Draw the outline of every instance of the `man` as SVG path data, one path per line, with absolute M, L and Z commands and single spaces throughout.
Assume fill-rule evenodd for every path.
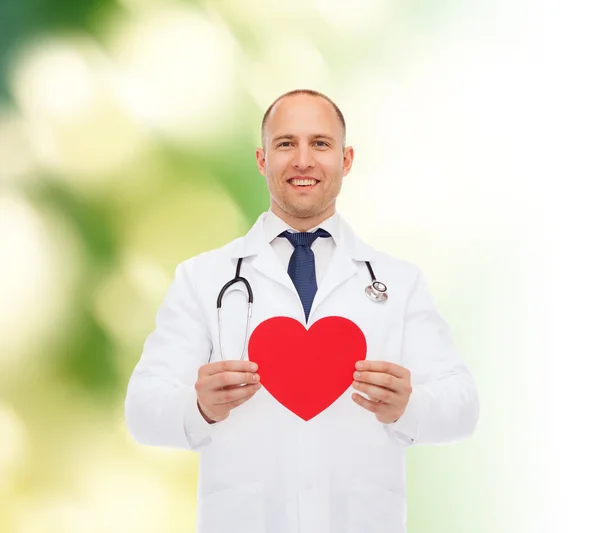
M 302 89 L 281 95 L 264 114 L 261 147 L 256 150 L 257 168 L 266 179 L 272 202 L 247 235 L 219 249 L 196 256 L 177 267 L 176 274 L 130 382 L 125 403 L 127 426 L 136 440 L 143 444 L 201 451 L 198 494 L 198 532 L 299 533 L 403 533 L 406 522 L 405 477 L 405 449 L 416 444 L 446 444 L 465 439 L 475 431 L 479 413 L 479 398 L 471 374 L 454 350 L 447 323 L 438 315 L 419 268 L 371 248 L 358 239 L 334 207 L 345 176 L 351 171 L 354 149 L 345 145 L 345 119 L 336 105 L 322 94 Z M 221 290 L 234 275 L 247 278 L 255 301 L 249 323 L 242 281 Z M 382 288 L 375 283 L 375 273 L 388 285 Z M 246 350 L 246 324 L 250 334 Z M 216 301 L 223 307 L 219 318 Z

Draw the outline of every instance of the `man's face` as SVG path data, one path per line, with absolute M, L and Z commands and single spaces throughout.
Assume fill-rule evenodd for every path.
M 330 210 L 333 214 L 336 199 L 340 192 L 343 178 L 351 169 L 353 158 L 353 148 L 343 146 L 343 137 L 342 126 L 332 105 L 323 98 L 302 94 L 283 98 L 273 108 L 265 126 L 264 139 L 264 148 L 255 150 L 259 170 L 266 179 L 271 198 L 271 207 L 276 214 L 281 210 L 289 215 L 298 218 L 310 218 Z

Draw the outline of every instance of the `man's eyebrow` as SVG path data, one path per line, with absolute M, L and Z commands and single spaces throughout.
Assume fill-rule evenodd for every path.
M 332 142 L 336 140 L 331 136 L 326 134 L 317 134 L 312 136 L 311 137 L 311 138 L 316 139 L 326 139 Z
M 294 140 L 295 138 L 295 136 L 288 134 L 284 135 L 280 135 L 272 139 L 273 144 L 274 143 L 280 140 L 286 139 L 287 140 Z
M 273 138 L 272 142 L 274 143 L 281 140 L 294 140 L 298 138 L 294 135 L 288 134 L 284 134 L 286 135 L 280 135 L 274 138 Z M 335 139 L 331 136 L 326 134 L 314 134 L 309 137 L 312 139 L 326 139 L 332 141 Z

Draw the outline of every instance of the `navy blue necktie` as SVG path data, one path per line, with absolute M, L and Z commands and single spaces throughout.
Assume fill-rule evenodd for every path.
M 317 237 L 331 237 L 330 233 L 320 228 L 313 232 L 302 232 L 296 233 L 285 231 L 278 236 L 281 237 L 286 237 L 295 248 L 290 259 L 287 271 L 298 293 L 302 303 L 307 321 L 310 311 L 317 289 L 314 252 L 312 251 L 311 246 Z

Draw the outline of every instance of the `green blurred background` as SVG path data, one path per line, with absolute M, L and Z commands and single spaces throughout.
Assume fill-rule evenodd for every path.
M 523 145 L 527 124 L 514 122 L 537 86 L 521 84 L 534 58 L 526 53 L 531 13 L 517 2 L 425 0 L 199 1 L 121 0 L 82 2 L 71 0 L 1 0 L 0 13 L 0 531 L 14 533 L 146 533 L 195 531 L 197 454 L 138 446 L 128 434 L 122 417 L 126 386 L 178 262 L 244 234 L 268 204 L 268 191 L 254 161 L 263 111 L 279 94 L 298 87 L 324 91 L 340 105 L 348 124 L 348 142 L 357 150 L 354 169 L 346 181 L 337 207 L 367 242 L 423 268 L 440 312 L 451 325 L 456 345 L 481 389 L 481 419 L 475 437 L 454 446 L 413 448 L 408 453 L 408 531 L 412 533 L 529 533 L 537 531 L 542 495 L 536 401 L 528 384 L 533 371 L 528 364 L 532 249 L 541 241 Z

